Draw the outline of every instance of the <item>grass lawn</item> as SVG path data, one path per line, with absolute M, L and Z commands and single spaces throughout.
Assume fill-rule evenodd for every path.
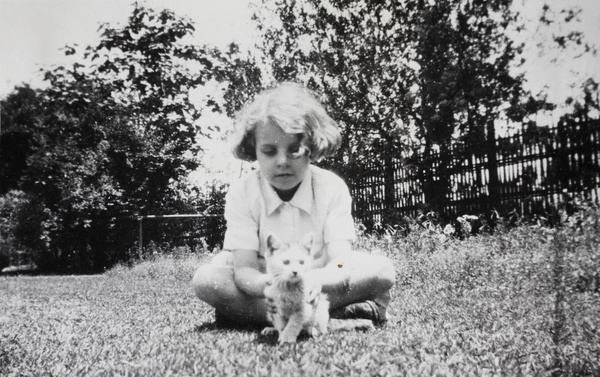
M 600 300 L 598 276 L 600 269 L 600 234 L 597 215 L 593 224 L 553 232 L 542 228 L 523 227 L 491 236 L 472 237 L 462 241 L 446 238 L 438 232 L 416 228 L 405 238 L 388 231 L 383 237 L 362 236 L 356 245 L 390 256 L 396 264 L 398 274 L 391 311 L 395 318 L 383 328 L 368 332 L 331 333 L 320 339 L 305 339 L 294 345 L 279 346 L 251 331 L 217 330 L 213 325 L 214 311 L 194 297 L 189 283 L 196 267 L 207 260 L 207 256 L 187 254 L 160 255 L 129 268 L 122 265 L 98 276 L 74 276 L 0 277 L 0 376 L 219 376 L 286 376 L 290 375 L 325 376 L 437 376 L 600 375 Z

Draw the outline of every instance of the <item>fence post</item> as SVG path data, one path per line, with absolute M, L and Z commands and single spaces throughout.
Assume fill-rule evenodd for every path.
M 383 168 L 384 190 L 384 203 L 381 214 L 383 222 L 389 224 L 391 221 L 393 210 L 395 206 L 396 200 L 396 193 L 394 175 L 395 169 L 394 169 L 392 149 L 391 146 L 388 146 L 386 152 L 383 162 L 384 164 Z
M 487 128 L 487 156 L 489 179 L 488 185 L 489 199 L 487 207 L 487 211 L 491 211 L 496 206 L 499 200 L 499 196 L 500 192 L 499 187 L 498 164 L 497 151 L 497 144 L 494 121 L 493 119 L 488 121 Z
M 138 247 L 139 251 L 139 255 L 141 256 L 143 252 L 143 217 L 141 216 L 138 217 L 139 227 L 139 245 Z

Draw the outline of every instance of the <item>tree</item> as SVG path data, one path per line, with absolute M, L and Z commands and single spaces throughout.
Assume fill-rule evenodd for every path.
M 3 191 L 16 187 L 25 190 L 28 196 L 27 208 L 21 209 L 20 234 L 29 249 L 40 251 L 38 262 L 57 268 L 73 267 L 97 271 L 123 257 L 135 239 L 127 222 L 128 217 L 152 213 L 164 213 L 177 206 L 178 183 L 200 164 L 196 155 L 200 150 L 197 138 L 209 131 L 199 129 L 196 122 L 201 114 L 190 98 L 190 90 L 222 75 L 224 60 L 218 50 L 182 43 L 195 30 L 190 20 L 177 17 L 168 10 L 158 12 L 137 5 L 126 25 L 119 29 L 105 24 L 100 27 L 101 39 L 97 46 L 87 48 L 80 59 L 76 47 L 65 47 L 65 54 L 79 58 L 69 67 L 57 67 L 45 73 L 50 88 L 33 93 L 27 88 L 22 88 L 2 102 L 3 123 L 2 144 L 17 132 L 32 136 L 27 139 L 30 146 L 12 163 L 2 162 L 2 172 L 13 178 Z M 26 117 L 20 117 L 21 107 L 12 104 L 31 103 Z M 25 169 L 16 171 L 17 164 Z
M 40 114 L 38 106 L 40 100 L 39 96 L 39 92 L 27 86 L 24 86 L 19 88 L 5 100 L 1 102 L 2 120 L 2 132 L 0 140 L 0 195 L 4 195 L 11 189 L 15 189 L 19 188 L 19 180 L 27 165 L 27 158 L 35 151 L 36 143 L 36 139 L 39 134 L 37 127 Z
M 367 161 L 382 161 L 385 179 L 385 207 L 393 208 L 395 196 L 392 160 L 401 156 L 411 145 L 410 135 L 416 136 L 421 159 L 409 161 L 422 175 L 425 200 L 430 207 L 439 210 L 439 199 L 445 196 L 450 186 L 450 181 L 435 181 L 433 172 L 442 173 L 449 168 L 448 148 L 453 141 L 468 144 L 464 150 L 473 153 L 495 155 L 489 148 L 495 139 L 494 121 L 510 102 L 522 96 L 522 77 L 511 75 L 510 67 L 517 62 L 520 47 L 514 45 L 504 31 L 517 22 L 517 16 L 510 11 L 510 1 L 498 0 L 483 2 L 457 0 L 402 2 L 387 0 L 372 2 L 347 0 L 336 2 L 282 0 L 269 10 L 278 16 L 280 24 L 271 25 L 268 9 L 256 16 L 263 31 L 265 64 L 271 65 L 275 80 L 298 80 L 319 91 L 343 130 L 343 146 L 333 165 L 347 177 L 360 177 Z M 263 0 L 265 10 L 271 3 Z
M 236 114 L 251 97 L 260 91 L 264 75 L 257 62 L 255 57 L 250 54 L 243 56 L 237 45 L 231 44 L 228 50 L 222 56 L 226 68 L 223 69 L 218 77 L 219 81 L 227 83 L 227 85 L 224 89 L 222 106 L 215 105 L 214 111 L 226 114 L 229 118 L 234 118 Z M 215 104 L 211 100 L 208 104 Z
M 416 81 L 414 67 L 410 67 L 409 37 L 396 30 L 402 24 L 392 21 L 389 3 L 346 1 L 333 3 L 314 1 L 281 1 L 274 11 L 279 17 L 281 25 L 267 25 L 269 14 L 257 16 L 263 30 L 265 65 L 270 65 L 275 81 L 290 80 L 301 81 L 323 95 L 322 99 L 342 128 L 342 145 L 338 154 L 333 161 L 324 163 L 346 177 L 354 176 L 358 181 L 367 170 L 372 161 L 383 161 L 387 177 L 393 176 L 391 158 L 398 155 L 405 145 L 410 117 L 413 112 L 414 95 L 411 91 L 411 84 Z M 386 203 L 393 203 L 395 198 L 391 180 L 387 179 L 385 198 Z

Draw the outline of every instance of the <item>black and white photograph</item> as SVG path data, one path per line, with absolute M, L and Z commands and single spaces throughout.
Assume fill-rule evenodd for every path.
M 567 377 L 600 376 L 600 2 L 591 0 L 0 0 L 0 376 L 528 376 Z

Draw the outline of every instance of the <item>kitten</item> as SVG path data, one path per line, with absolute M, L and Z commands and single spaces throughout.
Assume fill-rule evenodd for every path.
M 265 255 L 267 272 L 273 277 L 272 283 L 266 287 L 264 292 L 268 302 L 276 308 L 276 312 L 269 312 L 268 317 L 273 326 L 265 328 L 262 332 L 263 336 L 278 332 L 278 343 L 295 343 L 298 336 L 303 329 L 311 336 L 316 336 L 327 333 L 327 326 L 329 319 L 329 302 L 325 294 L 320 293 L 308 303 L 308 296 L 312 288 L 311 283 L 305 280 L 305 273 L 312 268 L 312 257 L 310 253 L 312 242 L 312 233 L 303 238 L 301 242 L 289 244 L 281 243 L 273 234 L 267 238 L 267 251 Z
M 268 319 L 274 326 L 263 329 L 262 335 L 279 334 L 278 343 L 294 343 L 302 330 L 314 337 L 326 334 L 328 330 L 335 331 L 370 330 L 374 328 L 373 321 L 366 319 L 329 319 L 329 302 L 326 294 L 318 293 L 309 303 L 308 296 L 315 285 L 305 279 L 306 272 L 312 268 L 311 248 L 313 239 L 312 234 L 308 234 L 298 243 L 287 244 L 280 242 L 273 234 L 267 238 L 267 251 L 265 255 L 267 272 L 273 277 L 272 283 L 266 287 L 264 293 L 270 305 L 273 305 L 276 310 L 268 313 Z

